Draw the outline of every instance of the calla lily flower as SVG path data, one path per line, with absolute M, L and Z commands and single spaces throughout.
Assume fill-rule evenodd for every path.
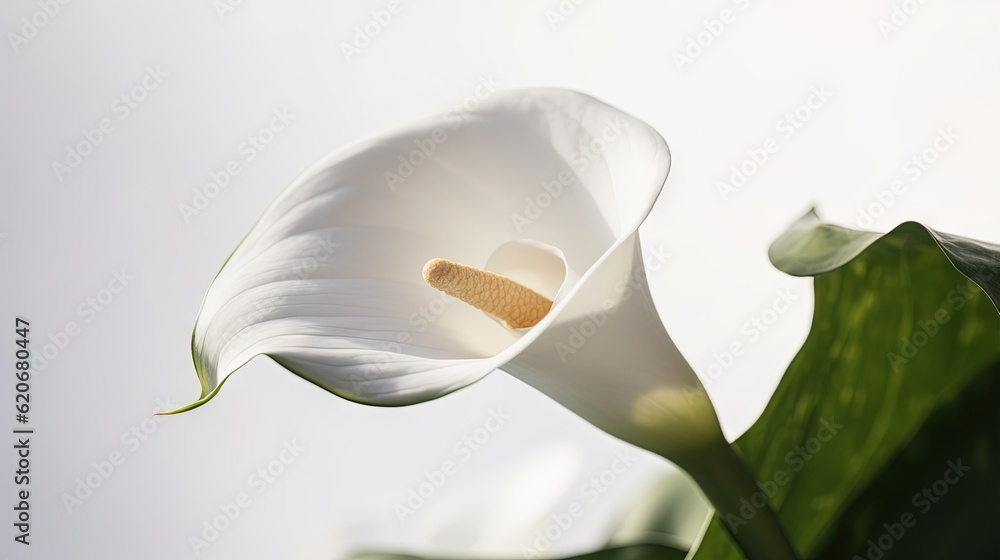
M 715 482 L 735 456 L 725 441 L 714 410 L 697 377 L 664 328 L 648 289 L 638 231 L 664 184 L 672 160 L 665 141 L 651 126 L 587 95 L 563 90 L 539 89 L 498 93 L 471 112 L 432 117 L 327 156 L 294 180 L 267 209 L 227 261 L 208 291 L 193 333 L 192 350 L 202 389 L 201 398 L 181 411 L 199 406 L 215 396 L 226 379 L 252 358 L 263 353 L 297 375 L 340 397 L 364 404 L 394 406 L 424 402 L 466 387 L 499 367 L 614 436 L 664 456 L 694 474 L 707 471 Z M 534 326 L 519 328 L 429 287 L 421 276 L 425 263 L 438 258 L 488 271 L 510 280 L 552 302 Z M 700 484 L 712 499 L 712 484 Z

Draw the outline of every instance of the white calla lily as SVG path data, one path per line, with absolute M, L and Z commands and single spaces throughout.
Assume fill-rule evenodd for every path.
M 229 375 L 258 354 L 267 354 L 293 372 L 339 396 L 371 405 L 405 405 L 436 398 L 472 383 L 501 367 L 616 435 L 623 436 L 653 410 L 642 410 L 643 402 L 668 390 L 677 392 L 677 406 L 687 406 L 681 387 L 699 387 L 698 379 L 662 327 L 647 290 L 636 230 L 649 212 L 666 178 L 671 159 L 664 140 L 647 125 L 590 97 L 571 92 L 546 90 L 500 94 L 453 129 L 443 115 L 329 156 L 298 177 L 269 208 L 231 256 L 207 293 L 194 333 L 193 350 L 205 403 Z M 495 270 L 554 300 L 553 308 L 536 327 L 511 331 L 489 316 L 426 287 L 420 274 L 424 263 L 436 256 Z M 714 412 L 709 408 L 692 413 L 691 418 L 716 425 Z
M 692 472 L 731 460 L 714 411 L 694 372 L 663 328 L 647 286 L 637 229 L 646 217 L 664 184 L 672 160 L 665 142 L 649 125 L 579 92 L 545 89 L 499 93 L 469 114 L 436 116 L 327 156 L 298 177 L 272 204 L 232 254 L 209 289 L 195 327 L 192 346 L 203 395 L 188 410 L 209 401 L 232 373 L 258 354 L 266 354 L 292 372 L 343 398 L 374 405 L 405 405 L 429 400 L 465 387 L 500 367 L 612 435 L 667 457 Z M 425 286 L 420 270 L 435 257 L 492 270 L 552 300 L 551 310 L 532 328 L 510 330 L 494 318 Z

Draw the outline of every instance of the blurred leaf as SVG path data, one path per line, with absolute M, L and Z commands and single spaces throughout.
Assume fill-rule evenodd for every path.
M 770 258 L 776 267 L 793 275 L 814 276 L 815 310 L 811 331 L 759 420 L 736 443 L 770 499 L 800 555 L 805 558 L 905 558 L 972 557 L 997 552 L 997 538 L 988 512 L 1000 494 L 997 450 L 1000 443 L 997 409 L 1000 368 L 1000 247 L 937 232 L 910 221 L 885 234 L 860 232 L 821 223 L 811 211 L 771 245 Z M 719 517 L 714 518 L 692 558 L 699 560 L 742 559 Z M 947 472 L 955 464 L 972 469 L 952 484 L 944 482 Z M 904 514 L 909 514 L 918 529 L 896 527 Z M 931 499 L 921 494 L 925 490 L 946 492 Z M 958 549 L 943 548 L 959 540 L 964 541 Z
M 661 544 L 638 544 L 635 545 L 611 548 L 578 556 L 562 557 L 568 560 L 684 560 L 686 552 Z M 352 557 L 352 560 L 431 560 L 426 557 L 388 554 L 382 553 L 363 553 Z M 451 557 L 459 560 L 467 557 Z
M 637 502 L 633 503 L 610 539 L 609 545 L 627 545 L 635 543 L 663 543 L 686 551 L 691 548 L 707 521 L 707 517 L 711 511 L 707 501 L 692 480 L 684 472 L 678 471 L 666 477 L 646 492 Z
M 644 494 L 625 514 L 605 549 L 563 559 L 571 560 L 683 560 L 693 542 L 704 528 L 709 519 L 710 508 L 698 489 L 687 475 L 679 471 L 673 471 Z M 468 559 L 471 555 L 464 556 L 450 555 L 420 556 L 398 553 L 374 552 L 362 552 L 351 556 L 351 560 L 425 560 Z M 502 558 L 490 556 L 475 555 L 476 558 Z M 525 551 L 520 557 L 533 557 Z

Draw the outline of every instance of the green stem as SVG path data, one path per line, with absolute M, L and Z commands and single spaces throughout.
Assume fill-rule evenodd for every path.
M 796 560 L 797 556 L 777 516 L 771 508 L 766 495 L 757 485 L 757 481 L 740 455 L 729 444 L 719 446 L 699 457 L 698 465 L 680 465 L 692 476 L 716 510 L 719 517 L 748 560 Z

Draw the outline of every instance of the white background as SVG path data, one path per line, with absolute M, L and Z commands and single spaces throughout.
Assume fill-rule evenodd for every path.
M 655 296 L 670 332 L 704 379 L 731 440 L 752 424 L 807 332 L 811 308 L 811 282 L 777 273 L 765 258 L 769 243 L 813 204 L 828 221 L 853 226 L 895 178 L 906 187 L 868 227 L 884 231 L 909 218 L 971 238 L 1000 241 L 996 163 L 1000 148 L 1000 36 L 995 32 L 1000 8 L 987 1 L 902 2 L 897 29 L 879 28 L 894 15 L 891 2 L 654 2 L 594 0 L 577 4 L 557 1 L 402 1 L 402 9 L 360 52 L 347 58 L 343 49 L 387 2 L 247 1 L 221 14 L 214 2 L 72 2 L 48 19 L 36 0 L 10 0 L 0 10 L 2 190 L 0 229 L 2 354 L 13 363 L 14 315 L 30 318 L 36 355 L 72 321 L 81 329 L 32 378 L 31 547 L 13 543 L 13 440 L 1 439 L 0 554 L 14 558 L 340 558 L 359 546 L 439 548 L 455 551 L 504 545 L 515 557 L 547 514 L 580 499 L 579 488 L 627 448 L 501 372 L 439 401 L 402 409 L 370 408 L 339 400 L 260 357 L 239 372 L 209 406 L 153 424 L 148 419 L 161 402 L 180 406 L 199 392 L 189 352 L 190 331 L 202 297 L 224 260 L 263 209 L 298 172 L 329 151 L 408 120 L 452 107 L 488 77 L 508 87 L 543 85 L 581 89 L 650 123 L 667 139 L 675 159 L 667 187 L 642 231 L 644 243 L 671 254 L 663 270 L 650 273 Z M 549 551 L 567 553 L 599 544 L 627 503 L 669 467 L 646 453 Z M 402 525 L 392 507 L 448 459 L 459 460 L 459 472 Z M 185 221 L 178 208 L 234 157 L 244 169 L 201 213 Z M 198 556 L 188 541 L 241 492 L 250 493 L 252 504 Z M 295 118 L 254 161 L 244 162 L 237 146 L 285 107 Z M 716 186 L 771 136 L 780 148 L 725 201 Z M 959 139 L 916 181 L 903 170 L 909 158 L 931 145 L 939 128 L 950 126 Z M 57 174 L 52 166 L 106 117 L 115 128 L 71 173 Z M 452 448 L 499 407 L 512 418 L 464 463 Z M 306 449 L 259 495 L 247 479 L 293 440 Z M 776 290 L 787 288 L 800 299 L 752 342 L 741 325 L 772 307 Z M 84 501 L 68 509 L 63 501 L 115 451 L 125 459 Z M 808 101 L 813 86 L 833 93 L 789 138 L 779 129 L 783 117 Z M 98 314 L 77 312 L 123 268 L 135 278 Z M 149 66 L 167 74 L 127 115 L 113 103 L 141 82 Z M 13 374 L 0 377 L 0 432 L 14 428 Z M 734 341 L 748 348 L 723 374 L 708 378 L 709 364 Z M 147 429 L 138 447 L 122 433 Z M 33 35 L 22 17 L 47 22 Z

